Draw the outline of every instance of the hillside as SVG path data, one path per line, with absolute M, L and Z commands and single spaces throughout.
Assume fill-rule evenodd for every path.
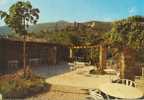
M 105 22 L 93 21 L 81 23 L 76 23 L 77 22 L 71 23 L 64 21 L 57 21 L 59 22 L 47 23 L 42 23 L 31 26 L 30 25 L 29 32 L 36 33 L 38 33 L 44 31 L 55 32 L 57 29 L 57 31 L 61 30 L 65 30 L 66 28 L 75 27 L 75 24 L 76 24 L 80 25 L 78 26 L 81 30 L 86 31 L 88 30 L 86 29 L 91 30 L 87 28 L 89 27 L 87 26 L 93 27 L 93 31 L 96 32 L 101 33 L 109 31 L 111 28 L 111 23 L 109 22 Z M 0 29 L 0 33 L 1 35 L 5 35 L 9 33 L 11 33 L 11 29 L 6 26 L 1 26 Z M 68 29 L 67 31 L 69 31 Z

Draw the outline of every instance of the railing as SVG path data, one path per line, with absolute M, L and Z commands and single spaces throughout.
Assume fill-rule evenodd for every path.
M 18 60 L 9 60 L 8 63 L 8 70 L 15 69 L 19 68 L 18 67 L 18 62 L 19 64 Z
M 40 64 L 40 58 L 32 58 L 30 59 L 29 60 L 29 65 L 31 66 L 35 66 Z

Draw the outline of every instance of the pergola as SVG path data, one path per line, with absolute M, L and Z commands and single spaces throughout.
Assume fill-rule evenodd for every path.
M 99 64 L 103 69 L 106 65 L 107 54 L 107 50 L 105 45 L 104 45 L 71 45 L 73 46 L 69 46 L 69 57 L 70 59 L 73 58 L 73 50 L 76 49 L 91 49 L 91 57 L 92 55 L 92 49 L 95 48 L 97 49 L 98 47 L 99 51 Z

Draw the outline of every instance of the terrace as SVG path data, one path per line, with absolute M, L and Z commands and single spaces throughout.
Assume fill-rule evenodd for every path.
M 78 68 L 74 70 L 72 70 L 70 69 L 70 65 L 66 64 L 63 64 L 53 67 L 55 69 L 47 69 L 50 67 L 38 67 L 33 69 L 34 73 L 38 74 L 36 75 L 40 75 L 44 77 L 45 77 L 47 83 L 51 84 L 51 87 L 49 92 L 42 94 L 39 95 L 35 97 L 36 96 L 27 99 L 29 100 L 38 98 L 39 99 L 46 99 L 46 98 L 50 99 L 55 98 L 55 100 L 62 100 L 68 98 L 72 98 L 69 100 L 85 100 L 88 94 L 88 91 L 86 90 L 93 89 L 99 89 L 102 84 L 111 83 L 113 79 L 114 80 L 118 79 L 118 76 L 115 74 L 96 75 L 89 74 L 89 71 L 94 68 L 96 67 L 94 66 L 89 65 Z M 136 87 L 137 88 L 142 92 L 144 92 L 144 87 L 143 83 L 144 79 L 142 78 L 140 79 L 135 79 Z

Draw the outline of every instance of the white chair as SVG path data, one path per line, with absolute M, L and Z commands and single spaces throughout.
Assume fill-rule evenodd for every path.
M 0 94 L 0 100 L 2 100 L 2 94 Z
M 105 100 L 102 95 L 98 94 L 94 94 L 96 95 L 90 95 L 85 98 L 88 100 Z
M 75 70 L 75 68 L 74 63 L 68 63 L 70 70 L 73 70 L 71 71 Z
M 102 96 L 100 91 L 96 89 L 91 89 L 89 90 L 89 94 L 86 98 L 88 99 L 86 100 L 105 100 L 103 96 Z M 109 100 L 109 97 L 107 95 L 107 100 Z
M 135 87 L 136 85 L 134 81 L 126 79 L 119 79 L 115 81 L 117 82 L 115 83 L 126 84 L 124 85 Z

